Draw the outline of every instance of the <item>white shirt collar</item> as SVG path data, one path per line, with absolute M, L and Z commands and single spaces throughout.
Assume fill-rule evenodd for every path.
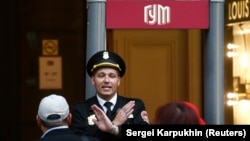
M 106 107 L 104 106 L 105 102 L 108 102 L 106 101 L 97 95 L 96 94 L 97 98 L 97 99 L 99 103 L 103 108 L 105 111 L 106 113 Z M 116 104 L 117 100 L 117 93 L 108 101 L 110 102 L 114 105 L 111 106 L 111 111 L 113 109 L 115 104 Z

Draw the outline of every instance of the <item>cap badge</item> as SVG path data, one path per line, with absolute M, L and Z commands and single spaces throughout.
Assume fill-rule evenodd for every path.
M 103 52 L 103 59 L 108 59 L 109 57 L 109 53 L 107 52 Z

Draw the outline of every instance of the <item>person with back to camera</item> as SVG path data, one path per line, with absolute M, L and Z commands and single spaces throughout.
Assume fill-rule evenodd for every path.
M 155 124 L 191 124 L 200 125 L 204 125 L 206 124 L 202 117 L 201 117 L 197 107 L 193 104 L 189 102 L 185 101 L 180 101 L 182 102 L 171 102 L 159 107 L 156 111 Z
M 79 137 L 81 136 L 76 135 L 72 132 L 68 126 L 70 125 L 72 116 L 70 112 L 69 106 L 65 98 L 62 96 L 54 94 L 51 94 L 51 95 L 44 97 L 40 102 L 38 110 L 38 114 L 36 116 L 36 120 L 37 124 L 40 128 L 43 133 L 39 140 L 37 141 L 95 141 L 90 138 L 85 136 Z
M 84 135 L 93 136 L 98 138 L 103 141 L 108 140 L 119 139 L 120 135 L 120 129 L 121 125 L 126 124 L 149 124 L 148 118 L 144 103 L 141 99 L 133 98 L 126 97 L 118 95 L 117 90 L 120 84 L 120 79 L 124 76 L 126 68 L 125 63 L 121 57 L 117 54 L 113 52 L 107 50 L 103 50 L 98 52 L 91 57 L 88 61 L 87 66 L 87 74 L 91 77 L 91 81 L 96 91 L 96 95 L 86 100 L 81 101 L 74 104 L 71 109 L 72 117 L 72 123 L 70 127 L 76 134 L 80 135 Z M 113 123 L 113 129 L 106 131 L 101 129 L 101 126 L 94 124 L 98 122 L 92 122 L 97 118 L 94 115 L 94 111 L 91 107 L 95 105 L 94 107 L 102 109 L 107 115 L 108 119 Z M 110 111 L 108 106 L 104 103 L 109 102 L 110 106 Z

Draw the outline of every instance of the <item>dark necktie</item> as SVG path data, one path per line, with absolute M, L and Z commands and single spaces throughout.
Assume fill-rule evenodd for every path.
M 110 118 L 108 119 L 111 119 L 111 109 L 112 103 L 111 102 L 107 102 L 103 105 L 106 107 L 107 107 L 106 115 Z

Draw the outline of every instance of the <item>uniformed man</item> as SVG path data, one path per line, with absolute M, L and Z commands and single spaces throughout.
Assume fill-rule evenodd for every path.
M 120 137 L 120 129 L 121 125 L 126 124 L 149 124 L 148 116 L 145 107 L 144 102 L 140 99 L 138 99 L 121 96 L 118 94 L 117 90 L 120 84 L 121 79 L 124 75 L 126 70 L 126 66 L 124 60 L 117 54 L 113 52 L 107 50 L 103 50 L 98 52 L 92 56 L 89 60 L 87 64 L 87 74 L 91 77 L 91 81 L 96 91 L 95 96 L 77 103 L 73 105 L 71 110 L 72 116 L 72 123 L 70 127 L 76 134 L 80 135 L 84 135 L 93 136 L 98 138 L 103 141 L 116 139 Z M 113 128 L 107 131 L 103 130 L 92 121 L 96 118 L 93 108 L 93 104 L 94 105 L 101 109 L 106 113 L 110 120 L 113 124 Z

